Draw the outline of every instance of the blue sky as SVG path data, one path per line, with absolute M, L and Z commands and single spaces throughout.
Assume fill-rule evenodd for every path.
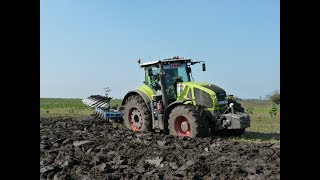
M 255 98 L 264 97 L 275 90 L 280 90 L 280 0 L 197 0 L 163 0 L 159 1 L 151 0 L 40 0 L 40 97 L 83 98 L 93 94 L 104 94 L 104 87 L 110 87 L 112 91 L 108 94 L 115 98 L 121 98 L 129 91 L 141 85 L 144 78 L 143 69 L 140 69 L 137 63 L 138 58 L 145 62 L 176 56 L 206 61 L 207 71 L 201 71 L 201 65 L 193 65 L 193 76 L 196 81 L 210 82 L 223 88 L 228 94 L 232 94 L 241 98 Z

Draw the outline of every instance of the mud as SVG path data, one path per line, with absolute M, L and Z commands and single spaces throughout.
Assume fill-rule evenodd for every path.
M 236 142 L 217 137 L 195 138 L 195 139 L 176 137 L 155 133 L 139 133 L 130 131 L 124 128 L 118 127 L 105 121 L 96 119 L 92 117 L 76 119 L 60 118 L 41 119 L 40 128 L 40 179 L 80 179 L 84 180 L 91 179 L 280 179 L 280 145 L 267 143 L 252 143 Z

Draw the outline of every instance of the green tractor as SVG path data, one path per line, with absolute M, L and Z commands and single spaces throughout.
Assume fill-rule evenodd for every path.
M 225 91 L 221 88 L 212 84 L 201 82 L 195 82 L 191 80 L 192 76 L 191 71 L 191 66 L 202 62 L 202 70 L 205 71 L 206 67 L 204 61 L 193 61 L 190 59 L 181 58 L 177 57 L 146 63 L 141 63 L 140 59 L 138 60 L 139 66 L 145 70 L 145 80 L 141 86 L 134 90 L 127 93 L 123 99 L 122 103 L 123 109 L 123 122 L 126 127 L 134 131 L 144 132 L 148 131 L 163 132 L 167 134 L 178 136 L 197 137 L 202 137 L 206 136 L 210 133 L 221 134 L 241 135 L 245 132 L 245 128 L 250 127 L 250 118 L 244 111 L 240 104 L 231 97 L 233 96 L 227 96 Z

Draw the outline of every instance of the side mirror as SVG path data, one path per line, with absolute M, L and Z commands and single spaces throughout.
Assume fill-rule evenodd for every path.
M 191 67 L 187 67 L 187 69 L 186 67 L 187 73 L 191 73 Z
M 204 62 L 202 65 L 202 70 L 205 71 L 206 71 L 206 66 Z

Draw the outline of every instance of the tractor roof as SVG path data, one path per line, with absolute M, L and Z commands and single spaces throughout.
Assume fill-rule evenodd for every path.
M 140 68 L 141 67 L 156 66 L 155 65 L 163 63 L 164 64 L 179 63 L 186 63 L 191 62 L 191 59 L 187 59 L 174 57 L 174 58 L 165 59 L 151 62 L 144 63 L 140 64 Z

